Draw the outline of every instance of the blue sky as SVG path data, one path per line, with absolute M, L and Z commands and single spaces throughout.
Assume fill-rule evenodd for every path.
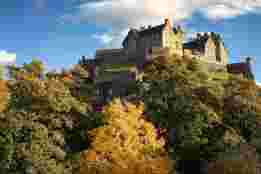
M 261 34 L 261 24 L 260 20 L 261 16 L 261 0 L 159 0 L 62 0 L 10 0 L 1 2 L 0 11 L 0 63 L 5 63 L 14 61 L 18 64 L 28 62 L 34 57 L 39 58 L 45 62 L 49 69 L 60 68 L 64 67 L 67 68 L 76 63 L 83 54 L 91 58 L 97 48 L 110 47 L 116 47 L 120 46 L 120 42 L 130 27 L 138 27 L 151 24 L 154 25 L 162 23 L 165 17 L 171 17 L 174 24 L 179 24 L 183 26 L 188 35 L 197 32 L 213 31 L 222 34 L 226 45 L 230 51 L 230 62 L 236 62 L 240 61 L 240 57 L 251 56 L 257 58 L 253 67 L 256 75 L 257 81 L 261 82 L 261 52 L 260 48 Z

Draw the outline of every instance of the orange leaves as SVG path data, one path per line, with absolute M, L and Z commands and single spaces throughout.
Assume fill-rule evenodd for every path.
M 81 161 L 96 161 L 97 159 L 97 154 L 94 150 L 90 150 L 88 151 L 84 151 L 81 156 Z
M 73 79 L 73 78 L 72 74 L 68 73 L 67 73 L 63 74 L 62 80 L 63 79 L 65 81 L 69 81 Z

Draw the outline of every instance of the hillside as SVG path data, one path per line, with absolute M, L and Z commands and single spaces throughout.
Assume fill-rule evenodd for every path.
M 0 80 L 0 165 L 0 173 L 13 174 L 13 173 L 54 174 L 75 173 L 86 174 L 98 172 L 103 173 L 157 173 L 166 174 L 173 170 L 176 160 L 209 160 L 210 168 L 217 165 L 235 173 L 253 173 L 253 169 L 257 168 L 261 151 L 260 143 L 261 139 L 261 103 L 260 90 L 253 80 L 249 80 L 242 76 L 229 74 L 225 70 L 209 71 L 205 64 L 196 60 L 174 56 L 165 57 L 161 56 L 143 66 L 143 80 L 135 81 L 128 89 L 128 96 L 121 98 L 115 98 L 104 106 L 101 112 L 92 107 L 98 96 L 96 92 L 97 85 L 89 80 L 90 76 L 88 66 L 76 65 L 71 69 L 60 73 L 52 72 L 44 73 L 44 65 L 37 60 L 19 67 L 12 66 L 8 68 L 11 80 Z M 236 159 L 238 163 L 222 162 Z M 117 71 L 119 67 L 111 67 L 111 71 Z M 250 155 L 244 148 L 251 147 Z M 244 165 L 249 167 L 245 170 Z

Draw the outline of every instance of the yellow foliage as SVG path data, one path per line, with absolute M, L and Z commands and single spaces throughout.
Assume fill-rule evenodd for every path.
M 118 165 L 122 167 L 126 166 L 126 164 L 131 164 L 130 161 L 140 161 L 150 159 L 154 159 L 166 154 L 163 147 L 166 142 L 162 139 L 158 140 L 154 126 L 143 118 L 143 112 L 144 108 L 143 104 L 135 105 L 131 103 L 125 103 L 124 105 L 120 99 L 114 99 L 111 103 L 104 107 L 103 114 L 104 116 L 104 120 L 107 124 L 105 126 L 94 129 L 88 132 L 89 136 L 92 137 L 91 149 L 84 153 L 83 152 L 82 160 L 91 161 L 89 160 L 107 161 Z M 93 157 L 95 154 L 95 158 Z
M 0 80 L 0 112 L 4 111 L 7 107 L 8 103 L 8 101 L 9 91 L 7 86 L 7 82 L 3 80 Z

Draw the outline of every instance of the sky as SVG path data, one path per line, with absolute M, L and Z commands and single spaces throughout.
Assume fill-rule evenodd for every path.
M 77 63 L 82 55 L 93 59 L 96 49 L 101 48 L 114 48 L 121 47 L 121 42 L 124 37 L 130 28 L 137 28 L 148 25 L 157 25 L 163 23 L 164 18 L 171 18 L 173 25 L 181 25 L 185 31 L 188 38 L 193 36 L 195 32 L 217 32 L 221 34 L 229 51 L 231 63 L 242 61 L 244 57 L 249 56 L 254 58 L 252 67 L 256 77 L 257 82 L 261 83 L 261 52 L 260 48 L 261 34 L 261 0 L 9 0 L 1 2 L 0 9 L 0 64 L 5 64 L 14 63 L 20 65 L 26 62 L 30 62 L 32 58 L 36 58 L 40 59 L 45 63 L 48 70 L 68 68 L 72 65 Z

